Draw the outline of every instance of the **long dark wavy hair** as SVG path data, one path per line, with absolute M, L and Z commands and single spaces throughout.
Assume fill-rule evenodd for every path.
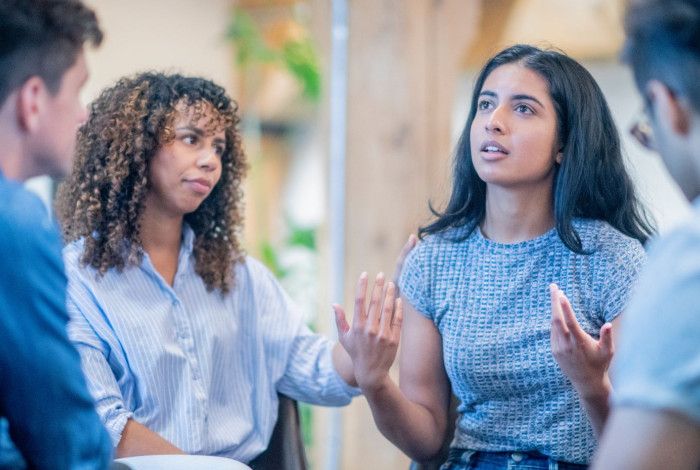
M 209 290 L 217 289 L 224 293 L 228 292 L 234 282 L 232 265 L 244 257 L 239 241 L 243 216 L 241 183 L 247 168 L 238 127 L 237 104 L 230 99 L 223 88 L 204 78 L 149 72 L 121 79 L 113 86 L 104 90 L 91 105 L 88 120 L 79 130 L 75 160 L 71 174 L 59 187 L 56 208 L 66 243 L 84 238 L 83 265 L 93 266 L 101 275 L 111 268 L 122 269 L 126 266 L 139 263 L 143 255 L 139 221 L 144 208 L 144 201 L 149 189 L 149 164 L 157 150 L 174 139 L 174 121 L 183 106 L 194 111 L 194 121 L 198 120 L 207 110 L 213 110 L 207 129 L 223 130 L 226 140 L 220 180 L 209 195 L 195 211 L 186 215 L 185 221 L 195 233 L 194 247 L 195 269 Z
M 540 49 L 529 45 L 514 45 L 500 52 L 489 60 L 480 72 L 475 84 L 469 115 L 457 145 L 453 165 L 453 184 L 451 196 L 445 209 L 441 212 L 429 205 L 431 211 L 438 219 L 419 229 L 419 236 L 442 233 L 454 228 L 464 228 L 453 240 L 462 241 L 468 237 L 485 216 L 486 184 L 478 175 L 472 163 L 470 131 L 477 109 L 479 94 L 487 77 L 496 67 L 516 62 L 539 74 L 546 81 L 555 108 L 557 120 L 557 135 L 563 155 L 561 164 L 556 165 L 553 186 L 554 219 L 559 237 L 568 248 L 577 253 L 584 253 L 580 238 L 572 223 L 575 217 L 603 220 L 624 234 L 645 243 L 654 231 L 653 223 L 640 203 L 631 180 L 624 166 L 619 135 L 602 92 L 589 72 L 573 59 L 557 51 Z

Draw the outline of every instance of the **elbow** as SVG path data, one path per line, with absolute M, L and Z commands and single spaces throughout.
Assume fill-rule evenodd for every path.
M 443 431 L 434 433 L 430 438 L 421 439 L 419 444 L 403 451 L 414 461 L 420 464 L 442 464 L 447 458 L 447 453 L 449 446 L 449 440 L 451 436 L 447 436 L 447 430 L 443 428 Z

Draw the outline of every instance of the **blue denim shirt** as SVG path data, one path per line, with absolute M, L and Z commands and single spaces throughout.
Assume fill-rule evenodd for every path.
M 66 279 L 63 268 L 59 236 L 41 201 L 17 183 L 6 180 L 0 177 L 0 468 L 20 469 L 26 467 L 44 469 L 98 469 L 108 467 L 111 456 L 111 447 L 108 436 L 97 416 L 80 368 L 80 357 L 68 339 L 66 329 L 68 318 L 65 303 Z

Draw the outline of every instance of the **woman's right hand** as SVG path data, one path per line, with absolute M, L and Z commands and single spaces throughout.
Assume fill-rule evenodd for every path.
M 385 286 L 384 274 L 380 273 L 377 277 L 372 292 L 369 305 L 366 305 L 367 283 L 368 285 L 367 273 L 362 273 L 358 281 L 352 325 L 348 324 L 344 310 L 337 304 L 333 305 L 340 343 L 347 352 L 352 361 L 355 378 L 361 389 L 366 392 L 380 388 L 388 378 L 388 374 L 396 356 L 400 337 L 403 314 L 401 300 L 396 298 L 396 287 L 392 281 Z

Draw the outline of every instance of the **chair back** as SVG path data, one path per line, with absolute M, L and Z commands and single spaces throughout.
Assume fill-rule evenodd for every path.
M 309 470 L 302 438 L 298 406 L 296 401 L 279 393 L 279 403 L 278 418 L 267 449 L 261 454 L 248 464 L 253 470 Z

